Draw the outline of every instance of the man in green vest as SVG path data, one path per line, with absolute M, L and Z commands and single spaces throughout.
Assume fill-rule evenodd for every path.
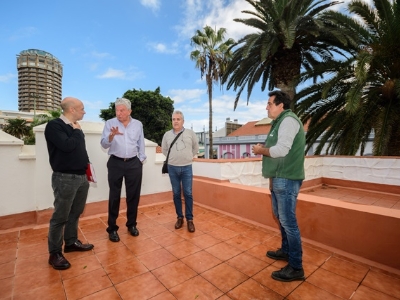
M 305 178 L 304 165 L 305 136 L 302 121 L 289 109 L 291 100 L 288 94 L 280 91 L 271 91 L 269 95 L 268 103 L 266 109 L 268 112 L 268 117 L 272 119 L 271 128 L 264 145 L 258 144 L 253 146 L 252 150 L 255 155 L 262 155 L 262 176 L 269 179 L 269 186 L 271 193 L 273 212 L 279 222 L 282 239 L 281 247 L 275 251 L 268 251 L 266 255 L 272 259 L 288 261 L 288 264 L 280 270 L 272 272 L 272 278 L 279 281 L 283 281 L 304 280 L 304 272 L 302 264 L 302 249 L 300 232 L 297 223 L 296 212 L 297 196 L 303 180 Z

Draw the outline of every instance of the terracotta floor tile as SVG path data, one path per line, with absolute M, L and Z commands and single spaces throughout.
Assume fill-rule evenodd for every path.
M 191 242 L 186 240 L 183 241 L 169 246 L 165 248 L 176 257 L 180 259 L 184 257 L 188 256 L 201 250 L 201 248 L 200 248 Z
M 189 232 L 186 225 L 184 225 L 181 229 L 177 230 L 174 229 L 174 232 L 183 238 L 189 240 L 202 235 L 205 233 L 200 230 L 200 229 L 196 227 L 197 222 L 194 222 L 196 228 L 195 230 L 197 231 L 193 232 Z
M 176 217 L 168 214 L 160 214 L 160 215 L 152 219 L 155 221 L 159 224 L 174 223 L 176 222 L 175 218 Z
M 140 275 L 149 271 L 137 258 L 132 258 L 128 260 L 124 260 L 120 262 L 115 264 L 109 265 L 104 268 L 107 274 L 113 283 L 113 284 L 117 284 L 139 275 Z
M 52 284 L 42 286 L 35 289 L 31 289 L 23 293 L 16 293 L 13 298 L 15 300 L 38 299 L 45 300 L 63 299 L 67 299 L 66 298 L 63 286 L 61 282 L 57 282 Z
M 171 253 L 164 249 L 160 249 L 150 252 L 146 253 L 139 256 L 138 257 L 138 258 L 149 270 L 153 270 L 177 260 L 177 258 L 171 254 Z
M 227 218 L 224 216 L 220 216 L 220 217 L 212 219 L 212 222 L 222 227 L 226 227 L 235 223 L 235 221 L 231 219 Z
M 199 275 L 181 284 L 170 289 L 170 291 L 178 300 L 195 299 L 216 299 L 223 295 L 223 292 L 217 288 L 209 282 Z
M 136 256 L 144 254 L 161 248 L 161 246 L 150 238 L 143 240 L 135 240 L 131 241 L 125 245 L 136 255 Z
M 15 267 L 15 274 L 20 275 L 24 273 L 35 272 L 40 272 L 43 268 L 47 269 L 52 267 L 48 264 L 49 254 L 41 254 L 43 255 L 34 256 L 30 258 L 22 259 L 18 258 L 16 261 Z
M 24 229 L 20 231 L 19 240 L 20 241 L 27 240 L 25 239 L 40 238 L 46 238 L 48 234 L 48 227 L 45 227 L 41 228 L 34 228 Z
M 365 279 L 363 280 L 362 285 L 364 285 L 378 291 L 382 292 L 386 294 L 400 299 L 400 279 L 385 275 L 385 274 L 380 273 L 373 271 L 369 271 Z
M 272 279 L 271 274 L 274 270 L 275 271 L 280 269 L 272 265 L 270 265 L 252 277 L 253 279 L 282 296 L 286 297 L 288 295 L 302 283 L 305 281 L 303 281 L 282 282 Z
M 99 221 L 99 222 L 83 225 L 80 222 L 79 227 L 84 234 L 86 234 L 92 232 L 101 230 L 105 232 L 107 228 L 107 225 L 100 220 Z
M 116 291 L 115 287 L 110 287 L 105 289 L 94 293 L 85 297 L 81 298 L 83 300 L 121 300 L 121 298 L 117 291 Z
M 176 298 L 168 291 L 164 291 L 166 292 L 163 292 L 154 297 L 151 298 L 151 300 L 176 300 Z
M 65 290 L 68 300 L 77 299 L 84 297 L 105 289 L 113 285 L 112 284 L 106 273 L 103 269 L 98 269 L 93 271 L 74 277 L 67 279 L 63 281 Z
M 128 280 L 119 284 L 115 286 L 122 299 L 127 300 L 131 300 L 129 299 L 135 300 L 148 299 L 162 293 L 166 291 L 166 289 L 157 279 L 151 272 L 148 272 Z
M 132 236 L 127 230 L 123 229 L 122 232 L 120 229 L 118 232 L 120 239 L 120 241 L 126 245 L 138 243 L 142 241 L 150 238 L 148 235 L 139 229 L 139 236 Z
M 197 275 L 197 273 L 190 268 L 185 264 L 180 261 L 175 261 L 152 271 L 153 275 L 155 275 L 158 280 L 168 289 L 169 289 Z
M 398 203 L 397 202 L 396 200 L 392 200 L 382 199 L 383 200 L 379 200 L 374 203 L 373 206 L 377 206 L 381 207 L 390 208 L 394 206 L 394 205 Z
M 270 231 L 264 230 L 266 231 L 253 228 L 241 234 L 244 236 L 254 240 L 260 243 L 261 243 L 270 238 L 276 235 L 276 233 Z
M 0 233 L 0 245 L 4 243 L 14 243 L 18 242 L 20 231 L 13 231 L 15 232 Z
M 236 221 L 224 226 L 226 228 L 238 233 L 242 234 L 248 231 L 253 229 L 254 227 L 251 225 L 247 223 L 246 224 L 242 222 L 238 221 Z
M 84 218 L 80 218 L 79 223 L 79 227 L 82 227 L 93 224 L 107 224 L 99 217 L 88 217 Z M 107 216 L 104 213 L 102 217 Z
M 368 272 L 368 268 L 360 265 L 354 264 L 336 257 L 330 257 L 321 267 L 324 269 L 336 274 L 340 275 L 353 281 L 360 283 Z
M 313 300 L 317 299 L 330 300 L 340 300 L 344 298 L 342 298 L 332 294 L 326 291 L 307 282 L 303 282 L 300 286 L 295 289 L 287 298 L 289 300 Z
M 167 216 L 169 215 L 164 212 L 157 209 L 158 210 L 155 210 L 144 212 L 144 215 L 149 218 L 152 219 L 159 218 L 157 217 L 163 216 Z
M 19 240 L 18 245 L 18 246 L 20 249 L 24 247 L 31 246 L 39 244 L 47 244 L 48 236 L 47 232 L 46 234 L 42 235 L 37 235 L 27 236 L 26 238 L 22 239 Z
M 225 241 L 226 243 L 231 245 L 241 250 L 241 251 L 245 251 L 261 243 L 259 243 L 259 242 L 244 236 L 240 234 L 230 239 Z
M 20 274 L 15 275 L 14 287 L 14 291 L 17 293 L 24 293 L 30 290 L 60 282 L 61 280 L 60 271 L 55 270 L 49 267 L 50 268 L 45 268 L 40 271 L 40 276 L 36 276 L 39 274 L 36 272 L 32 272 Z
M 342 298 L 349 299 L 356 289 L 357 289 L 358 283 L 336 274 L 325 270 L 320 268 L 314 272 L 314 273 L 307 277 L 307 282 L 308 282 L 318 287 Z
M 86 239 L 88 243 L 94 244 L 96 246 L 97 241 L 108 240 L 108 234 L 105 230 L 101 229 L 101 230 L 94 231 L 86 233 L 84 233 L 85 239 Z
M 225 240 L 230 239 L 234 237 L 240 233 L 238 232 L 236 232 L 226 228 L 220 228 L 220 229 L 209 232 L 210 235 L 220 240 Z
M 221 228 L 222 227 L 210 221 L 207 220 L 202 222 L 197 222 L 196 224 L 196 228 L 204 232 L 204 233 L 208 233 L 208 232 L 217 230 Z
M 14 277 L 8 277 L 10 278 L 6 278 L 0 279 L 0 299 L 4 299 L 7 298 L 12 299 L 12 293 L 13 289 Z
M 160 225 L 157 222 L 151 219 L 147 218 L 145 218 L 145 219 L 137 221 L 137 227 L 141 229 L 150 228 L 154 226 Z
M 0 279 L 2 279 L 10 277 L 15 275 L 15 271 L 16 261 L 10 261 L 12 262 L 5 263 L 0 265 Z
M 153 237 L 163 235 L 169 233 L 170 231 L 163 226 L 159 224 L 153 226 L 152 227 L 148 227 L 141 229 L 144 233 L 150 237 Z
M 116 247 L 109 250 L 98 253 L 95 254 L 102 265 L 105 266 L 109 265 L 114 264 L 121 261 L 128 260 L 132 258 L 134 258 L 134 254 L 126 246 L 121 243 L 120 242 L 121 246 L 120 247 Z
M 74 259 L 70 259 L 69 261 L 71 265 L 72 266 L 68 269 L 61 272 L 61 276 L 63 280 L 81 275 L 82 274 L 86 273 L 102 268 L 102 265 L 94 254 L 92 254 L 92 255 Z
M 227 293 L 230 299 L 245 300 L 255 300 L 253 299 L 262 300 L 277 300 L 284 299 L 284 297 L 275 292 L 260 284 L 256 281 L 250 278 L 236 287 L 232 290 Z
M 190 240 L 191 242 L 200 248 L 203 249 L 210 247 L 216 244 L 221 242 L 221 240 L 215 238 L 208 234 L 203 234 L 203 235 L 196 237 Z
M 360 285 L 353 296 L 352 296 L 351 300 L 378 300 L 376 299 L 383 300 L 394 300 L 399 299 L 394 297 L 393 297 L 381 292 L 367 287 L 363 285 Z
M 0 264 L 3 264 L 9 262 L 15 261 L 17 257 L 17 249 L 15 248 L 11 248 L 11 249 L 0 251 Z
M 263 262 L 265 261 L 260 260 L 253 256 L 246 253 L 242 253 L 238 255 L 227 261 L 227 265 L 228 264 L 248 276 L 252 276 L 268 266 L 269 266 L 269 263 Z
M 275 260 L 272 259 L 266 256 L 266 253 L 268 249 L 267 248 L 264 244 L 261 244 L 254 247 L 253 247 L 246 251 L 244 252 L 255 257 L 256 258 L 268 263 L 268 264 L 272 264 Z
M 209 270 L 202 273 L 201 276 L 207 280 L 219 289 L 225 293 L 234 288 L 249 278 L 248 276 L 239 271 L 225 263 L 222 263 Z
M 16 241 L 12 242 L 0 242 L 0 252 L 12 249 L 17 249 L 18 242 Z M 1 236 L 0 234 L 0 238 L 1 240 Z
M 159 236 L 153 237 L 152 240 L 153 240 L 160 245 L 160 246 L 165 247 L 178 243 L 184 241 L 184 238 L 183 238 L 175 233 L 176 232 L 170 232 Z
M 228 260 L 233 257 L 241 253 L 242 251 L 224 242 L 215 245 L 204 250 L 221 260 L 224 261 Z
M 310 247 L 303 245 L 303 261 L 312 263 L 318 266 L 320 266 L 332 256 L 332 253 L 328 253 L 320 251 Z
M 29 258 L 38 255 L 43 255 L 44 253 L 48 253 L 48 247 L 47 242 L 42 242 L 44 243 L 29 246 L 18 249 L 17 254 L 18 258 Z
M 181 259 L 181 261 L 197 272 L 197 273 L 201 273 L 212 268 L 217 265 L 221 263 L 222 261 L 214 256 L 205 251 L 200 251 L 188 256 Z

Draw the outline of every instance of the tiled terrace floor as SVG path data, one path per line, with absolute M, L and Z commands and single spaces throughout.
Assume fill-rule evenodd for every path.
M 392 194 L 380 192 L 375 192 L 367 190 L 363 190 L 351 188 L 342 187 L 327 185 L 323 184 L 323 185 L 313 188 L 307 189 L 300 192 L 316 196 L 325 197 L 338 200 L 360 204 L 367 205 L 383 207 L 394 209 L 400 209 L 400 195 L 396 194 Z
M 133 237 L 126 234 L 124 227 L 125 217 L 121 214 L 119 220 L 121 242 L 111 243 L 105 231 L 106 214 L 80 220 L 80 240 L 93 243 L 95 247 L 92 251 L 67 253 L 65 255 L 72 265 L 70 269 L 62 271 L 53 270 L 48 264 L 47 243 L 47 226 L 28 229 L 18 229 L 0 234 L 0 299 L 133 299 L 194 299 L 313 299 L 331 299 L 378 300 L 400 299 L 400 277 L 322 249 L 303 243 L 306 280 L 288 283 L 276 282 L 270 277 L 271 272 L 284 266 L 284 262 L 271 260 L 265 256 L 266 250 L 277 248 L 280 243 L 280 236 L 275 232 L 199 206 L 195 206 L 196 233 L 189 233 L 185 228 L 174 230 L 175 214 L 172 203 L 141 208 L 138 220 L 139 237 Z

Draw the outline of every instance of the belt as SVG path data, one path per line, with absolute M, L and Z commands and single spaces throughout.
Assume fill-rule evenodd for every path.
M 111 157 L 119 160 L 126 161 L 130 161 L 137 157 L 138 156 L 136 156 L 129 158 L 121 158 L 114 155 L 111 155 Z

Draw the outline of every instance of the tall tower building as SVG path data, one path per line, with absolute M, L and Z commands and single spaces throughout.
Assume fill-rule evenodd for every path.
M 20 52 L 17 56 L 18 82 L 18 107 L 19 111 L 30 112 L 56 110 L 60 109 L 60 106 L 62 94 L 62 80 L 63 68 L 61 63 L 56 57 L 49 53 L 41 50 L 33 49 L 29 49 Z

